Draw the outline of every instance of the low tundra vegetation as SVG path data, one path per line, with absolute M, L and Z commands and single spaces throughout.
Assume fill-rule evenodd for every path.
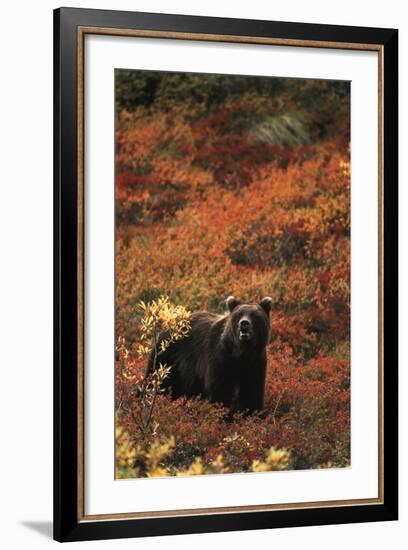
M 350 464 L 350 217 L 349 84 L 305 80 L 273 79 L 266 83 L 253 78 L 244 82 L 235 77 L 180 76 L 176 74 L 118 71 L 116 83 L 116 327 L 117 343 L 115 373 L 116 417 L 116 478 L 250 472 L 289 469 L 344 467 Z M 153 376 L 145 378 L 148 354 L 153 350 L 159 329 L 169 330 L 169 344 L 188 333 L 190 312 L 200 309 L 224 313 L 226 297 L 232 294 L 247 302 L 257 302 L 264 294 L 273 298 L 264 411 L 250 415 L 237 414 L 227 422 L 224 408 L 200 398 L 172 400 L 160 387 L 172 365 L 158 365 Z

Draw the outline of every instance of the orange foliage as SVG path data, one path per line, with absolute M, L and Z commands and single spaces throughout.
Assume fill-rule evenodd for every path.
M 272 340 L 268 350 L 268 371 L 264 414 L 248 417 L 238 416 L 226 424 L 222 408 L 199 399 L 171 401 L 168 396 L 160 395 L 157 400 L 156 418 L 163 436 L 174 436 L 177 444 L 170 454 L 174 469 L 185 468 L 199 455 L 208 464 L 221 452 L 232 471 L 247 471 L 254 460 L 263 458 L 268 447 L 287 448 L 293 453 L 293 468 L 307 468 L 349 464 L 350 427 L 349 350 L 350 328 L 350 184 L 349 151 L 339 149 L 338 140 L 293 147 L 252 141 L 245 122 L 253 100 L 248 99 L 245 111 L 237 100 L 228 102 L 217 112 L 204 116 L 179 106 L 169 113 L 139 108 L 133 113 L 122 111 L 117 116 L 116 147 L 116 331 L 125 337 L 131 354 L 118 356 L 116 367 L 116 394 L 119 409 L 124 398 L 129 402 L 120 422 L 132 438 L 137 433 L 132 415 L 132 384 L 145 368 L 135 354 L 140 332 L 140 316 L 136 307 L 140 300 L 149 301 L 163 294 L 192 310 L 224 311 L 224 299 L 231 293 L 251 303 L 268 294 L 275 300 L 271 314 Z

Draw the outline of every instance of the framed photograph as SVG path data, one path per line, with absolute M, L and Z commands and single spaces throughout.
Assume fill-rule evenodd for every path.
M 391 520 L 397 519 L 397 50 L 398 30 L 64 8 L 54 13 L 54 209 L 55 213 L 54 538 L 66 541 Z

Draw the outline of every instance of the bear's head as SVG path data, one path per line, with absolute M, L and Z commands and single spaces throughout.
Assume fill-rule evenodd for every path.
M 229 310 L 229 330 L 235 345 L 242 349 L 260 349 L 265 348 L 270 339 L 270 322 L 269 315 L 271 308 L 272 300 L 269 296 L 264 298 L 257 304 L 250 304 L 242 303 L 233 296 L 227 298 L 226 303 Z

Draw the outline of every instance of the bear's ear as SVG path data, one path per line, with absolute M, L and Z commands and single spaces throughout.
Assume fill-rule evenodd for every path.
M 230 312 L 231 312 L 239 305 L 239 301 L 233 296 L 229 296 L 226 300 L 226 304 Z
M 271 309 L 272 302 L 272 298 L 270 297 L 264 297 L 261 301 L 259 305 L 263 308 L 266 314 L 268 315 Z

